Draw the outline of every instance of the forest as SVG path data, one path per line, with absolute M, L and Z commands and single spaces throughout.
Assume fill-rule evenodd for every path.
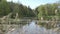
M 30 6 L 26 6 L 22 4 L 19 1 L 18 3 L 15 3 L 12 1 L 11 2 L 7 2 L 6 0 L 0 0 L 0 29 L 2 33 L 5 33 L 6 31 L 9 31 L 7 29 L 10 29 L 11 28 L 11 31 L 13 29 L 16 24 L 19 25 L 19 28 L 21 24 L 24 25 L 28 24 L 29 28 L 31 25 L 29 26 L 29 24 L 32 24 L 32 26 L 36 26 L 36 24 L 38 24 L 38 25 L 42 26 L 48 29 L 51 29 L 51 28 L 58 28 L 57 30 L 60 30 L 57 26 L 58 24 L 60 24 L 60 3 L 59 2 L 57 3 L 55 2 L 55 3 L 48 3 L 43 5 L 39 5 L 38 7 L 35 8 L 35 9 L 32 9 Z M 39 28 L 36 27 L 35 29 L 37 28 L 39 30 Z M 12 25 L 12 24 L 15 24 L 15 25 Z M 20 21 L 20 20 L 22 20 Z M 36 22 L 35 21 L 36 20 Z M 44 21 L 46 21 L 44 22 Z M 35 24 L 35 23 L 37 23 Z M 4 24 L 2 25 L 2 24 Z M 7 25 L 5 26 L 5 25 Z M 6 28 L 8 28 L 6 29 Z M 42 21 L 42 22 L 41 21 Z M 59 25 L 60 26 L 60 25 Z M 10 27 L 11 26 L 11 27 Z M 9 27 L 10 27 L 10 28 Z M 34 27 L 33 27 L 34 28 Z M 5 29 L 4 29 L 5 28 Z M 33 30 L 33 29 L 32 30 Z
M 42 16 L 44 20 L 48 19 L 47 20 L 51 19 L 55 17 L 60 17 L 60 6 L 59 8 L 60 4 L 58 3 L 54 3 L 52 4 L 48 4 L 42 5 L 38 7 L 37 7 L 35 11 L 37 12 L 38 19 L 41 19 Z
M 60 3 L 55 3 L 49 4 L 41 5 L 34 9 L 31 9 L 28 5 L 28 7 L 20 3 L 7 2 L 6 0 L 0 0 L 0 17 L 2 17 L 8 15 L 10 13 L 12 13 L 11 18 L 15 18 L 15 17 L 18 12 L 18 16 L 19 18 L 26 17 L 38 17 L 36 18 L 41 19 L 42 16 L 43 18 L 43 20 L 47 20 L 52 19 L 53 16 L 55 19 L 55 15 L 56 16 L 60 17 L 60 9 L 59 11 L 60 8 L 59 7 Z
M 14 15 L 15 17 L 17 12 L 18 14 L 19 19 L 20 18 L 27 17 L 35 17 L 36 16 L 33 10 L 28 6 L 28 7 L 23 5 L 19 3 L 8 2 L 5 0 L 0 0 L 0 17 L 2 17 L 8 15 L 10 13 L 12 13 L 11 18 L 15 18 Z

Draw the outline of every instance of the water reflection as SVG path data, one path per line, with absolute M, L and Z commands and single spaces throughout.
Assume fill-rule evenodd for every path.
M 31 21 L 33 22 L 29 22 L 31 23 L 26 25 L 20 27 L 20 26 L 14 30 L 12 31 L 8 31 L 7 34 L 60 34 L 59 32 L 55 32 L 53 29 L 49 29 L 49 30 L 43 27 L 36 24 L 35 25 L 35 21 Z

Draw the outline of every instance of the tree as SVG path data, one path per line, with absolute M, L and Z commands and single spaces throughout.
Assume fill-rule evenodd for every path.
M 55 13 L 56 8 L 58 11 L 58 8 L 57 8 L 59 4 L 54 3 L 52 4 L 48 4 L 42 5 L 36 8 L 39 8 L 35 10 L 39 11 L 38 12 L 38 16 L 39 18 L 44 17 L 45 18 L 46 16 L 46 19 L 49 18 L 47 19 L 51 18 L 52 15 L 52 17 L 57 15 Z M 59 10 L 57 14 L 60 14 Z
M 33 11 L 30 7 L 27 7 L 23 5 L 18 3 L 8 2 L 4 0 L 2 0 L 0 3 L 0 17 L 8 15 L 10 13 L 12 13 L 11 18 L 15 18 L 15 17 L 18 12 L 19 17 L 18 15 L 19 19 L 21 17 L 35 17 L 35 15 Z

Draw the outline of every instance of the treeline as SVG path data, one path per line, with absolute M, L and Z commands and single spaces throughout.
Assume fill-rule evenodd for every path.
M 19 3 L 8 2 L 5 0 L 0 0 L 0 17 L 2 17 L 8 15 L 10 13 L 12 13 L 11 17 L 14 18 L 14 15 L 15 17 L 17 12 L 18 14 L 19 19 L 21 17 L 35 17 L 36 16 L 33 11 L 29 6 L 27 7 Z
M 44 19 L 51 19 L 53 17 L 54 19 L 55 16 L 59 16 L 60 18 L 60 8 L 58 7 L 60 4 L 60 3 L 55 3 L 42 5 L 38 6 L 35 10 L 32 10 L 28 5 L 28 7 L 23 5 L 20 3 L 7 2 L 6 0 L 0 0 L 0 17 L 2 17 L 8 15 L 10 13 L 12 13 L 11 18 L 14 18 L 16 15 L 17 12 L 18 14 L 19 19 L 21 17 L 37 17 L 39 19 L 43 18 Z
M 35 10 L 35 12 L 37 12 L 38 19 L 42 19 L 40 18 L 45 19 L 51 19 L 55 17 L 55 16 L 59 16 L 56 18 L 59 18 L 60 16 L 60 6 L 59 8 L 60 4 L 58 3 L 54 3 L 52 4 L 47 4 L 38 6 Z

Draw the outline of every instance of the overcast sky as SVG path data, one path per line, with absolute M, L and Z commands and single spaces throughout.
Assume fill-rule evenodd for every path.
M 42 4 L 51 3 L 57 2 L 59 0 L 12 0 L 14 2 L 18 2 L 18 1 L 24 5 L 29 6 L 33 9 L 34 9 L 38 6 Z M 6 0 L 10 2 L 11 0 Z

